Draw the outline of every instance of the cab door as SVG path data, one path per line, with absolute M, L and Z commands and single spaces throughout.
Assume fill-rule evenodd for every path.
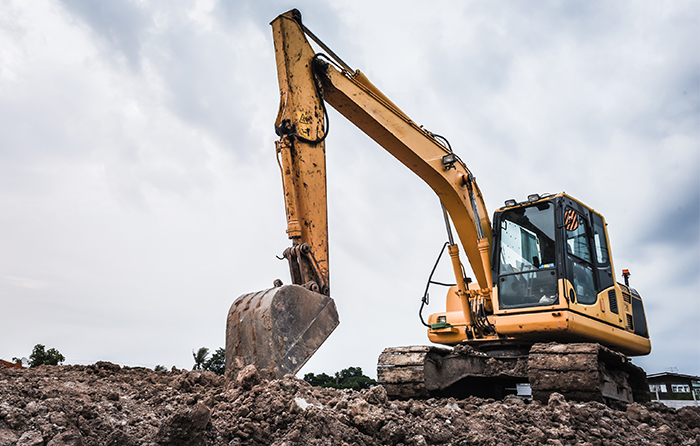
M 594 305 L 597 301 L 597 284 L 593 254 L 591 248 L 591 232 L 588 220 L 588 210 L 577 202 L 569 201 L 565 204 L 563 216 L 564 252 L 566 276 L 572 286 L 566 296 L 570 303 L 575 303 L 581 305 Z

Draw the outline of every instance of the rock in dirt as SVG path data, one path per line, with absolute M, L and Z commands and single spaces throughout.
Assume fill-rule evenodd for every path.
M 581 403 L 566 400 L 562 395 L 552 393 L 546 404 L 509 397 L 502 401 L 471 399 L 389 400 L 382 386 L 360 391 L 317 388 L 290 375 L 280 380 L 265 381 L 252 368 L 230 383 L 210 372 L 177 370 L 156 372 L 148 369 L 121 367 L 106 361 L 88 366 L 42 366 L 26 370 L 0 369 L 0 445 L 70 446 L 115 445 L 361 445 L 476 445 L 531 446 L 544 444 L 559 445 L 667 445 L 700 446 L 700 408 L 688 407 L 678 410 L 654 403 L 628 405 L 622 412 L 595 402 Z
M 201 403 L 197 403 L 193 408 L 186 408 L 179 411 L 166 419 L 161 425 L 155 437 L 156 444 L 165 445 L 170 445 L 174 446 L 183 444 L 194 445 L 204 444 L 204 436 L 205 430 L 210 420 L 210 409 Z
M 22 434 L 22 435 L 17 442 L 17 446 L 40 446 L 44 444 L 44 439 L 40 432 L 31 430 Z
M 235 381 L 238 386 L 242 387 L 247 390 L 249 390 L 255 385 L 259 383 L 261 379 L 260 375 L 256 367 L 252 364 L 245 367 L 239 371 Z
M 79 431 L 71 430 L 57 435 L 47 443 L 47 446 L 82 446 L 82 437 Z
M 7 429 L 0 429 L 0 446 L 12 446 L 16 444 L 18 440 L 18 436 L 11 431 Z

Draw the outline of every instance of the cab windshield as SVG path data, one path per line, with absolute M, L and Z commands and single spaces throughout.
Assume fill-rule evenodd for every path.
M 550 202 L 544 202 L 533 206 L 513 209 L 503 212 L 500 221 L 499 284 L 499 300 L 501 308 L 513 308 L 552 305 L 558 302 L 557 284 L 555 268 L 555 236 L 554 205 Z

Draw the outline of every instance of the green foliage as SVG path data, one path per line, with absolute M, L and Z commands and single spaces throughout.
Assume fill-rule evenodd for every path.
M 154 371 L 165 371 L 167 370 L 166 367 L 165 367 L 161 365 L 156 365 L 154 369 Z
M 223 375 L 225 372 L 225 348 L 218 348 L 211 357 L 211 358 L 204 363 L 203 368 L 204 370 L 211 371 L 219 375 Z
M 218 348 L 209 359 L 209 348 L 203 347 L 196 351 L 198 352 L 193 352 L 193 355 L 195 362 L 193 370 L 200 370 L 211 371 L 219 375 L 223 375 L 225 372 L 225 348 Z
M 324 373 L 317 375 L 313 373 L 306 373 L 303 379 L 307 382 L 314 386 L 321 387 L 329 387 L 338 388 L 334 377 L 328 375 Z
M 348 388 L 354 390 L 367 389 L 377 384 L 376 381 L 364 375 L 360 367 L 350 367 L 337 372 L 332 377 L 324 373 L 317 375 L 313 373 L 307 373 L 303 379 L 307 382 L 314 386 L 323 387 L 329 387 L 339 389 L 344 389 Z
M 41 344 L 35 345 L 31 354 L 29 358 L 30 362 L 30 367 L 35 367 L 41 365 L 57 365 L 61 364 L 65 361 L 65 357 L 56 349 L 52 348 L 48 350 L 45 350 L 45 346 Z
M 18 364 L 22 364 L 22 360 L 21 358 L 13 357 L 12 360 L 13 363 Z
M 209 349 L 205 347 L 201 347 L 196 353 L 193 350 L 193 356 L 195 363 L 192 370 L 202 370 L 205 363 L 209 354 Z

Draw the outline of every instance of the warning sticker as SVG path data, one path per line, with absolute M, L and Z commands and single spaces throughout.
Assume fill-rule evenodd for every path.
M 567 209 L 564 214 L 565 226 L 568 231 L 573 231 L 577 229 L 579 225 L 579 221 L 578 214 L 572 209 Z

